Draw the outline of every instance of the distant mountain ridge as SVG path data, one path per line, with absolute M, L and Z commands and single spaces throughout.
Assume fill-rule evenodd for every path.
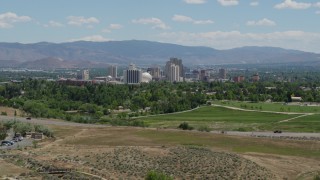
M 320 61 L 320 54 L 272 47 L 245 47 L 226 50 L 217 50 L 209 47 L 193 46 L 185 46 L 173 44 L 147 41 L 133 40 L 127 41 L 90 42 L 83 41 L 60 43 L 53 43 L 43 42 L 31 44 L 9 43 L 0 43 L 0 66 L 11 66 L 42 67 L 50 66 L 55 67 L 77 67 L 79 63 L 85 66 L 88 62 L 88 66 L 100 66 L 108 63 L 127 64 L 132 62 L 138 64 L 163 64 L 171 57 L 177 57 L 182 59 L 185 65 L 200 64 L 238 64 L 245 63 L 249 64 L 264 63 L 293 63 L 316 62 Z

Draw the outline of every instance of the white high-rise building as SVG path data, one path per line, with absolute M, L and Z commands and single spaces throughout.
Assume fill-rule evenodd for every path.
M 184 72 L 183 67 L 182 60 L 177 58 L 170 58 L 170 61 L 167 62 L 165 68 L 165 75 L 167 80 L 171 82 L 179 82 L 184 81 Z
M 81 78 L 83 80 L 89 80 L 89 70 L 87 69 L 83 70 L 82 69 Z
M 108 68 L 108 76 L 111 76 L 113 78 L 117 78 L 117 66 L 115 65 L 110 65 Z
M 124 70 L 123 74 L 124 76 L 124 82 L 128 84 L 140 84 L 142 81 L 142 71 L 136 68 L 134 64 L 130 64 L 128 70 Z
M 178 82 L 182 81 L 180 79 L 180 73 L 179 75 L 180 70 L 179 66 L 174 64 L 172 64 L 170 65 L 170 69 L 169 71 L 170 75 L 168 76 L 168 80 L 171 82 Z

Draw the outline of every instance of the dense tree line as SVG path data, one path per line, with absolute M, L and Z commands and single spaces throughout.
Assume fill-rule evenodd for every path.
M 23 109 L 25 111 L 36 117 L 61 118 L 69 120 L 76 119 L 86 121 L 92 119 L 98 119 L 104 115 L 108 115 L 111 110 L 118 109 L 119 105 L 125 109 L 129 109 L 134 112 L 138 112 L 142 110 L 149 109 L 149 113 L 155 114 L 162 113 L 170 113 L 194 108 L 206 102 L 206 97 L 202 92 L 193 93 L 193 83 L 191 86 L 185 83 L 179 84 L 174 84 L 163 82 L 137 85 L 86 85 L 81 87 L 75 86 L 71 86 L 43 80 L 32 79 L 28 79 L 19 84 L 7 84 L 4 86 L 0 86 L 0 102 L 1 104 Z M 69 113 L 65 113 L 69 111 L 79 111 L 88 118 L 83 120 L 83 117 L 75 117 Z
M 78 86 L 71 86 L 55 82 L 35 79 L 27 79 L 20 83 L 13 83 L 0 86 L 0 104 L 22 109 L 23 110 L 35 117 L 59 118 L 81 122 L 90 122 L 98 120 L 107 115 L 112 116 L 111 112 L 121 106 L 125 109 L 129 109 L 138 116 L 141 112 L 152 114 L 171 113 L 191 109 L 206 103 L 209 100 L 228 100 L 251 101 L 255 102 L 268 100 L 276 102 L 291 102 L 291 96 L 298 96 L 302 97 L 304 101 L 316 102 L 320 102 L 319 83 L 309 83 L 265 82 L 260 82 L 254 83 L 246 82 L 240 83 L 224 82 L 212 82 L 208 83 L 202 82 L 184 83 L 153 82 L 148 84 L 134 85 L 111 85 L 107 84 Z M 119 119 L 125 119 L 127 115 L 118 114 Z M 132 118 L 132 113 L 127 116 Z M 79 113 L 72 114 L 72 112 L 81 112 Z

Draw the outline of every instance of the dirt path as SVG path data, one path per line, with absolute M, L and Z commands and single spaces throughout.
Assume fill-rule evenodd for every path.
M 87 175 L 93 177 L 98 178 L 102 180 L 108 180 L 100 176 L 88 173 L 87 172 L 77 171 L 79 173 Z
M 216 104 L 212 104 L 212 106 L 218 107 L 222 107 L 230 109 L 242 111 L 255 112 L 271 113 L 280 114 L 295 115 L 304 115 L 306 114 L 311 115 L 315 113 L 306 113 L 290 112 L 285 112 L 269 111 L 265 111 L 255 110 L 245 109 L 229 106 L 220 105 Z
M 151 115 L 143 116 L 133 117 L 132 119 L 144 118 L 149 117 L 161 116 L 168 115 L 179 114 L 193 111 L 200 108 L 202 106 L 199 106 L 193 109 L 182 111 L 170 113 L 161 114 Z
M 288 119 L 280 121 L 279 122 L 279 123 L 286 122 L 296 119 L 307 116 L 313 115 L 313 113 L 307 113 L 309 114 L 304 114 L 299 116 Z
M 38 149 L 44 150 L 42 149 L 47 149 L 59 144 L 61 142 L 65 140 L 67 140 L 74 139 L 87 131 L 89 130 L 87 129 L 81 129 L 81 131 L 71 136 L 67 136 L 63 138 L 61 138 L 47 144 L 46 144 L 40 148 Z

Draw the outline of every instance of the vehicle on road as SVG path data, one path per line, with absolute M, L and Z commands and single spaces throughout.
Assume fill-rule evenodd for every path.
M 31 117 L 27 117 L 26 120 L 31 120 Z
M 280 130 L 275 130 L 274 133 L 282 133 L 282 131 Z

